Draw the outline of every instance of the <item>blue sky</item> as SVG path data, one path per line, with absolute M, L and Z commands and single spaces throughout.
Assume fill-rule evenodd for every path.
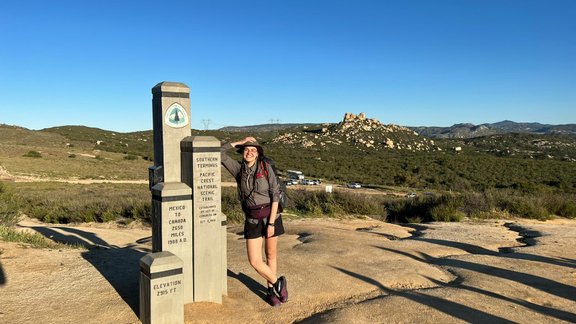
M 83 125 L 122 132 L 152 129 L 151 87 L 162 81 L 183 82 L 190 87 L 192 107 L 192 127 L 198 129 L 270 123 L 339 122 L 345 112 L 360 113 L 387 123 L 409 126 L 446 126 L 462 122 L 481 123 L 505 120 L 557 124 L 576 123 L 576 1 L 572 0 L 369 0 L 202 1 L 28 1 L 0 2 L 0 122 L 35 129 L 65 125 Z

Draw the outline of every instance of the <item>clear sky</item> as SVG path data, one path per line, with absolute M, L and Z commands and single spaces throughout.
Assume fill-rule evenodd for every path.
M 405 126 L 449 126 L 455 123 L 468 122 L 476 124 L 506 120 L 555 124 L 576 123 L 576 0 L 275 0 L 99 1 L 0 1 L 0 122 L 35 129 L 66 125 L 83 125 L 122 132 L 152 129 L 151 87 L 162 81 L 182 82 L 190 87 L 192 107 L 192 128 L 199 129 L 270 123 L 339 122 L 346 112 L 365 112 L 367 117 Z

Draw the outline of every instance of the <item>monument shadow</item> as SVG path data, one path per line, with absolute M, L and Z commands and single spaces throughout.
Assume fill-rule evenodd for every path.
M 471 323 L 515 323 L 504 318 L 487 313 L 483 311 L 459 304 L 455 302 L 441 298 L 425 294 L 418 291 L 408 291 L 396 290 L 386 287 L 379 282 L 371 278 L 349 270 L 334 266 L 332 268 L 352 277 L 370 284 L 374 286 L 387 294 L 383 296 L 377 297 L 370 300 L 385 298 L 389 295 L 399 296 L 437 310 L 466 322 Z M 326 316 L 333 310 L 329 310 L 324 312 L 316 314 L 308 318 L 295 323 L 311 323 L 326 322 Z
M 6 277 L 3 270 L 2 264 L 0 262 L 0 286 L 1 286 L 5 285 L 7 280 L 6 281 Z
M 126 247 L 119 247 L 108 243 L 93 233 L 87 232 L 73 228 L 63 227 L 31 227 L 32 229 L 56 242 L 82 245 L 88 249 L 80 255 L 91 264 L 111 285 L 137 316 L 139 313 L 139 261 L 148 251 L 142 251 L 137 248 L 137 242 Z M 53 230 L 58 228 L 61 232 Z M 145 241 L 148 239 L 141 239 L 140 241 Z M 70 233 L 69 235 L 63 232 Z
M 517 282 L 553 295 L 573 301 L 576 301 L 576 288 L 550 279 L 530 274 L 488 265 L 480 264 L 458 259 L 438 258 L 424 253 L 420 253 L 420 257 L 407 253 L 384 247 L 377 247 L 383 250 L 403 255 L 420 262 L 450 267 L 463 269 Z
M 500 247 L 498 251 L 489 250 L 483 247 L 472 244 L 447 240 L 422 237 L 425 231 L 428 227 L 417 224 L 401 224 L 402 226 L 416 229 L 409 238 L 400 238 L 383 233 L 378 233 L 370 232 L 369 229 L 358 229 L 372 234 L 382 236 L 390 240 L 408 240 L 424 242 L 459 249 L 471 254 L 495 256 L 506 258 L 546 263 L 559 266 L 571 268 L 576 268 L 576 261 L 566 258 L 555 258 L 520 252 L 519 250 L 526 246 L 533 246 L 539 243 L 534 239 L 544 235 L 540 232 L 531 230 L 515 225 L 505 224 L 503 225 L 513 231 L 518 232 L 521 237 L 517 240 L 525 246 L 509 247 Z

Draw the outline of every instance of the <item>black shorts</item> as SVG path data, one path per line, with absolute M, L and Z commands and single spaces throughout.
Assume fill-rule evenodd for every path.
M 246 217 L 244 228 L 244 239 L 253 239 L 262 237 L 266 237 L 267 233 L 267 229 L 268 219 L 255 219 Z M 284 229 L 281 214 L 277 214 L 274 224 L 274 229 L 275 229 L 273 237 L 275 237 L 284 234 Z

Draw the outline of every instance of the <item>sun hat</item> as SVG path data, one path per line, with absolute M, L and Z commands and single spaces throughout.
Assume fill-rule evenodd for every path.
M 237 152 L 241 154 L 243 153 L 245 147 L 250 147 L 248 146 L 256 147 L 256 148 L 258 152 L 259 156 L 264 156 L 264 154 L 262 146 L 256 141 L 248 141 L 247 143 L 241 144 L 236 145 L 235 148 L 237 148 Z

